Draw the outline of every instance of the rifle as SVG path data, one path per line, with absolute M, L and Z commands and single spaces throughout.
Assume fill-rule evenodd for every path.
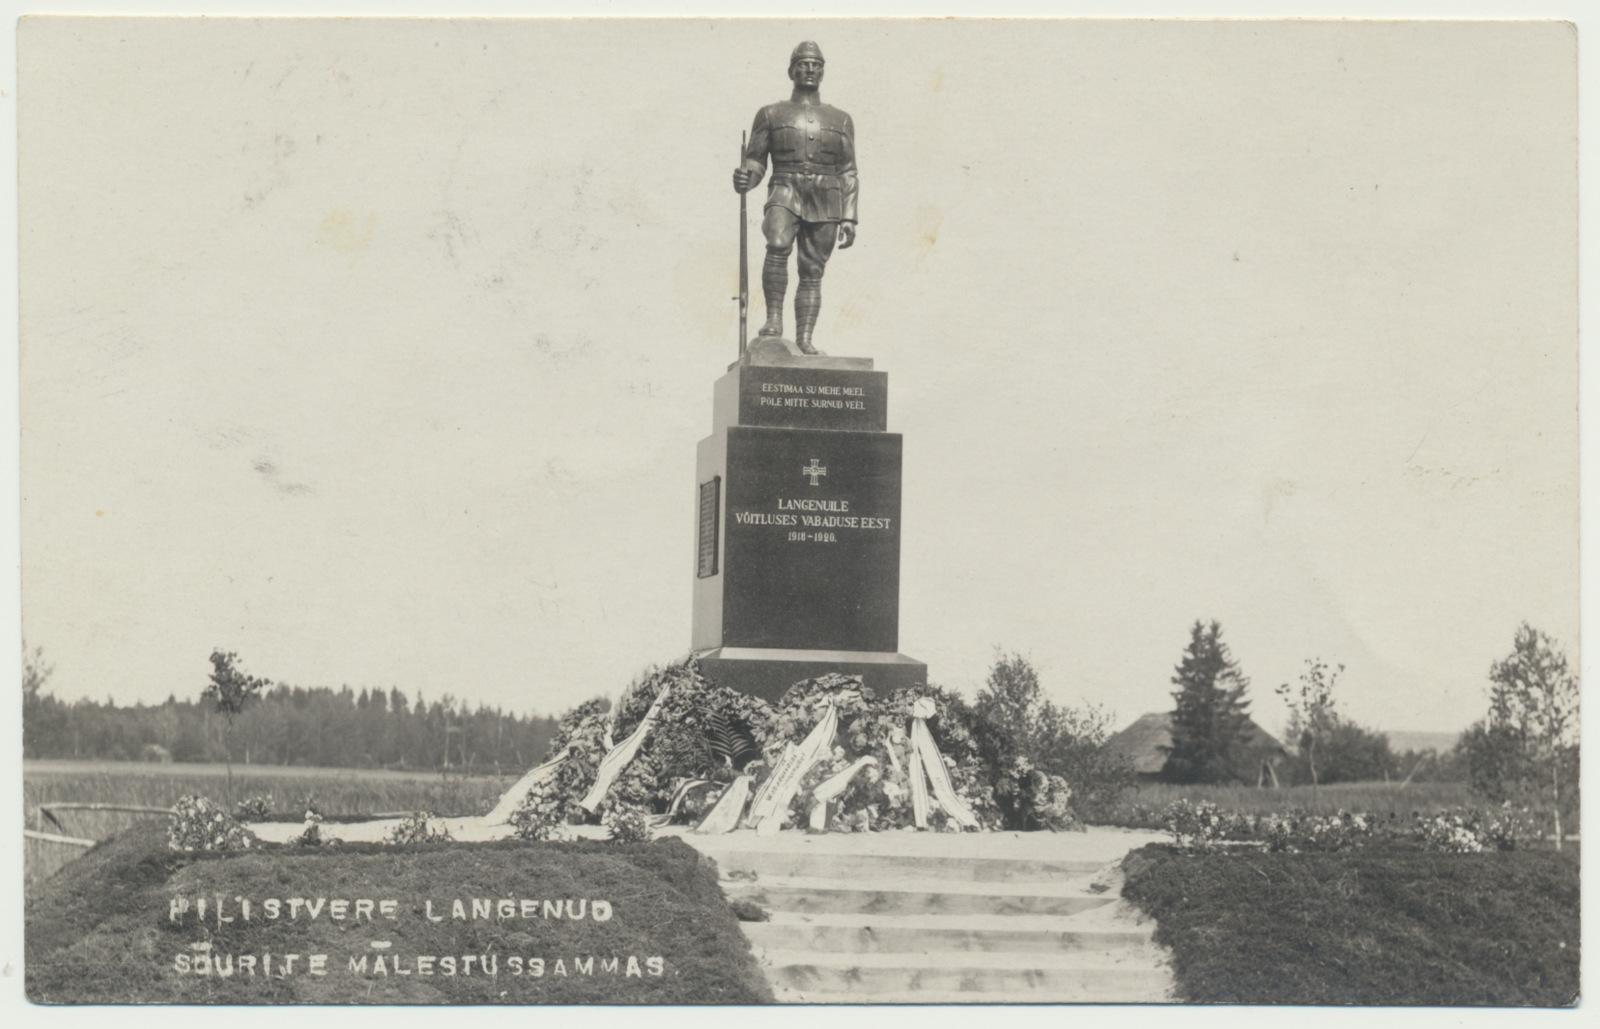
M 747 361 L 747 321 L 749 297 L 748 274 L 748 225 L 746 201 L 746 191 L 740 191 L 739 231 L 739 294 L 737 298 L 739 302 L 739 346 L 738 357 L 741 364 Z M 742 132 L 739 158 L 741 166 L 745 158 L 745 150 L 747 144 L 746 133 Z

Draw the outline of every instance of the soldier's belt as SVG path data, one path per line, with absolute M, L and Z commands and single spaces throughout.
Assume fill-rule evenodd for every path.
M 811 165 L 791 166 L 785 165 L 774 169 L 773 176 L 774 182 L 781 177 L 786 178 L 806 177 L 811 178 L 825 177 L 838 179 L 841 173 L 836 166 L 823 167 Z

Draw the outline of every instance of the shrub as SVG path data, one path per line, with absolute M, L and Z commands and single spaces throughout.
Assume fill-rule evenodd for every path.
M 234 817 L 241 822 L 259 822 L 268 820 L 273 816 L 272 801 L 270 794 L 248 798 L 237 803 L 235 807 Z
M 249 849 L 258 845 L 260 841 L 248 830 L 206 797 L 186 795 L 177 800 L 169 826 L 168 837 L 170 849 L 184 851 L 225 851 Z
M 1298 748 L 1281 772 L 1286 783 L 1295 785 L 1314 784 L 1326 785 L 1343 783 L 1380 781 L 1393 773 L 1402 776 L 1416 764 L 1416 757 L 1409 763 L 1393 754 L 1387 735 L 1369 730 L 1333 712 L 1312 743 L 1304 731 L 1296 735 L 1292 728 L 1287 737 L 1300 742 Z
M 605 806 L 602 813 L 602 824 L 608 831 L 607 840 L 616 843 L 629 843 L 648 842 L 652 837 L 649 812 L 638 805 L 620 803 Z
M 971 710 L 969 734 L 981 753 L 1007 829 L 1036 828 L 1043 824 L 1030 803 L 1037 789 L 1023 785 L 1033 770 L 1061 779 L 1072 796 L 1071 805 L 1078 819 L 1103 817 L 1136 781 L 1131 761 L 1106 749 L 1112 719 L 1103 709 L 1059 707 L 1044 697 L 1037 673 L 1021 655 L 999 653 Z
M 1113 716 L 1101 707 L 1074 708 L 1058 708 L 1055 729 L 1048 746 L 1037 755 L 1040 767 L 1064 780 L 1074 792 L 1073 809 L 1085 822 L 1097 820 L 1116 808 L 1126 792 L 1135 786 L 1137 777 L 1130 759 L 1109 749 L 1106 744 L 1112 734 Z
M 453 842 L 453 837 L 446 826 L 441 823 L 436 829 L 431 823 L 433 816 L 428 812 L 418 812 L 404 819 L 389 832 L 385 842 L 398 845 L 447 842 Z

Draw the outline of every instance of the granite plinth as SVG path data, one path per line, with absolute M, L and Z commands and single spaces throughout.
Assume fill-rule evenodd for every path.
M 697 534 L 692 645 L 706 674 L 727 686 L 775 699 L 794 682 L 831 672 L 859 675 L 873 688 L 890 690 L 926 681 L 926 666 L 897 651 L 902 437 L 887 431 L 887 377 L 867 359 L 802 356 L 788 341 L 765 336 L 750 345 L 749 360 L 736 364 L 716 383 L 712 435 L 700 442 L 697 463 Z
M 703 675 L 721 685 L 760 697 L 774 704 L 793 683 L 832 673 L 860 676 L 865 685 L 882 695 L 894 690 L 926 683 L 928 667 L 923 663 L 900 653 L 851 652 L 727 647 L 696 654 Z

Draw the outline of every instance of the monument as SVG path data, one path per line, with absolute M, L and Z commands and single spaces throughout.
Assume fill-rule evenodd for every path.
M 790 100 L 767 105 L 757 112 L 740 167 L 733 172 L 734 189 L 742 195 L 759 183 L 770 157 L 773 169 L 761 224 L 767 242 L 762 277 L 767 319 L 759 335 L 781 338 L 789 256 L 798 242 L 798 284 L 795 296 L 795 344 L 804 355 L 816 354 L 810 339 L 821 307 L 821 279 L 836 242 L 841 250 L 854 245 L 858 188 L 854 151 L 854 126 L 848 114 L 821 101 L 819 89 L 825 65 L 819 46 L 809 41 L 800 43 L 791 55 L 788 75 L 795 85 Z M 741 283 L 745 274 L 741 246 Z
M 873 689 L 888 690 L 926 681 L 926 665 L 898 652 L 902 438 L 887 431 L 887 376 L 868 358 L 827 356 L 811 345 L 820 306 L 821 278 L 831 252 L 854 243 L 858 193 L 853 124 L 847 114 L 820 101 L 823 56 L 815 43 L 802 42 L 790 57 L 792 97 L 759 110 L 732 184 L 742 196 L 760 182 L 770 157 L 772 170 L 762 223 L 767 243 L 762 276 L 767 322 L 747 348 L 741 323 L 740 357 L 714 386 L 712 433 L 699 444 L 697 460 L 697 522 L 692 647 L 705 675 L 724 684 L 774 701 L 794 682 L 831 672 L 858 675 Z M 799 243 L 794 342 L 781 337 L 789 255 Z M 741 222 L 741 285 L 746 266 Z

